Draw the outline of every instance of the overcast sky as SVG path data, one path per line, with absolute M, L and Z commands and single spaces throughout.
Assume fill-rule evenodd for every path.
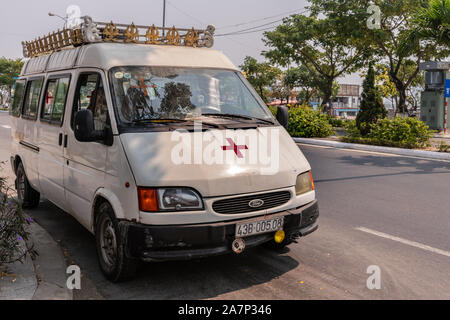
M 64 22 L 56 17 L 48 17 L 48 11 L 64 16 L 68 5 L 78 5 L 81 9 L 81 15 L 89 15 L 96 21 L 113 21 L 117 23 L 132 23 L 146 25 L 162 25 L 162 18 L 163 0 L 32 0 L 12 1 L 0 0 L 2 4 L 0 14 L 0 56 L 11 58 L 22 58 L 21 40 L 30 40 L 62 27 Z M 277 24 L 268 24 L 290 14 L 303 11 L 308 2 L 304 0 L 193 0 L 166 0 L 166 26 L 189 27 L 203 28 L 210 24 L 215 26 L 217 35 L 259 26 L 264 24 L 268 25 L 250 31 L 274 26 Z M 261 51 L 266 49 L 262 41 L 263 31 L 235 36 L 216 36 L 214 48 L 223 51 L 232 61 L 236 66 L 241 65 L 245 56 L 250 55 L 262 61 Z M 359 77 L 352 76 L 344 80 L 348 83 L 359 83 Z

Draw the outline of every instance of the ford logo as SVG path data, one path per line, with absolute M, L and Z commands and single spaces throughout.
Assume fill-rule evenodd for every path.
M 265 202 L 261 199 L 253 199 L 255 200 L 251 200 L 248 204 L 250 207 L 255 208 L 261 207 L 264 203 Z

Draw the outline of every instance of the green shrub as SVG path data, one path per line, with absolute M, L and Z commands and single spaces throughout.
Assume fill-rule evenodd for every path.
M 450 145 L 447 145 L 445 141 L 441 141 L 439 147 L 439 152 L 449 152 L 450 148 Z
M 346 142 L 350 142 L 389 146 L 407 148 L 422 148 L 429 145 L 429 140 L 432 135 L 427 125 L 415 118 L 405 118 L 397 117 L 393 119 L 381 119 L 371 125 L 363 124 L 368 126 L 367 130 L 368 134 L 363 138 L 355 123 L 347 123 L 346 125 L 347 135 L 342 140 Z
M 277 107 L 275 106 L 268 106 L 269 109 L 272 113 L 275 118 L 276 118 L 277 112 Z
M 22 240 L 27 241 L 29 238 L 29 232 L 27 231 L 27 227 L 31 222 L 31 218 L 26 218 L 21 209 L 21 205 L 15 200 L 11 198 L 11 189 L 8 187 L 4 178 L 0 178 L 0 265 L 8 263 L 12 263 L 18 261 L 23 261 L 27 252 L 34 252 L 34 250 L 25 248 L 19 244 Z
M 368 138 L 374 139 L 384 144 L 392 144 L 406 147 L 407 148 L 420 148 L 429 145 L 429 139 L 431 138 L 431 134 L 429 131 L 429 127 L 423 122 L 415 118 L 406 118 L 396 117 L 393 119 L 381 119 L 375 124 L 370 125 L 370 130 L 368 136 Z
M 331 127 L 343 127 L 344 125 L 344 120 L 340 119 L 342 118 L 327 115 L 328 122 L 333 126 Z
M 344 122 L 344 125 L 343 125 L 346 131 L 346 136 L 348 137 L 352 137 L 357 138 L 361 137 L 361 134 L 356 124 L 356 121 L 354 120 L 348 120 Z
M 326 115 L 322 114 L 318 111 L 313 111 L 310 107 L 306 106 L 301 106 L 289 109 L 289 116 L 288 131 L 291 136 L 296 137 L 326 137 L 332 135 L 334 132 L 332 127 L 330 124 Z

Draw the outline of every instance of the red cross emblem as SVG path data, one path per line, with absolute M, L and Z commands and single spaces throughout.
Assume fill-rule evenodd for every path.
M 240 150 L 243 149 L 247 149 L 249 148 L 245 145 L 236 145 L 232 139 L 231 138 L 227 138 L 227 142 L 231 145 L 229 146 L 222 146 L 222 150 L 226 151 L 227 150 L 234 150 L 235 153 L 238 158 L 243 158 L 243 155 Z

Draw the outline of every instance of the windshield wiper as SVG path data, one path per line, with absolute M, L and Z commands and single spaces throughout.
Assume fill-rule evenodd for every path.
M 132 123 L 158 123 L 161 121 L 162 123 L 171 122 L 182 122 L 187 121 L 183 119 L 169 118 L 160 118 L 158 119 L 136 119 L 132 120 Z
M 190 122 L 192 123 L 196 121 L 193 119 L 187 119 L 167 118 L 160 118 L 158 119 L 136 119 L 131 122 L 134 123 L 144 123 L 165 124 L 173 124 L 174 122 L 183 123 Z M 212 123 L 201 121 L 199 123 L 210 126 L 215 128 L 219 128 L 219 125 Z
M 248 120 L 260 121 L 272 124 L 274 124 L 274 122 L 270 120 L 266 119 L 264 119 L 248 116 L 236 114 L 231 114 L 213 113 L 203 113 L 202 116 L 211 116 L 227 118 L 236 118 Z

